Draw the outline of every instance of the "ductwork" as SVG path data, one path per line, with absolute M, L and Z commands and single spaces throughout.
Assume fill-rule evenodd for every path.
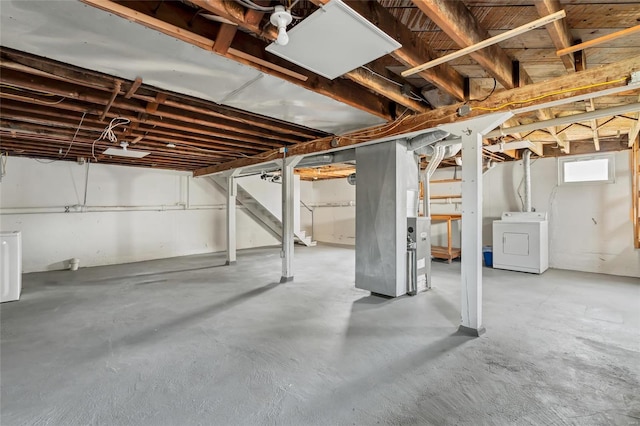
M 423 188 L 424 193 L 423 200 L 423 210 L 426 217 L 431 217 L 430 204 L 430 179 L 433 174 L 444 157 L 445 153 L 445 146 L 438 143 L 433 146 L 433 154 L 425 170 L 422 174 Z
M 421 179 L 423 183 L 424 194 L 423 203 L 423 210 L 426 217 L 431 217 L 430 202 L 430 180 L 433 174 L 443 159 L 455 156 L 461 149 L 461 141 L 457 139 L 455 140 L 441 140 L 419 148 L 419 152 L 430 157 L 431 157 L 426 169 L 421 175 Z M 443 137 L 448 137 L 448 132 L 442 132 L 442 133 L 447 135 Z
M 530 161 L 531 154 L 531 150 L 525 150 L 523 156 L 524 178 L 524 212 L 532 212 L 531 197 L 531 159 Z
M 432 145 L 433 144 L 442 140 L 450 135 L 450 133 L 442 130 L 436 130 L 431 132 L 422 134 L 415 137 L 411 139 L 407 142 L 407 151 L 413 151 L 417 154 L 429 155 L 421 150 Z

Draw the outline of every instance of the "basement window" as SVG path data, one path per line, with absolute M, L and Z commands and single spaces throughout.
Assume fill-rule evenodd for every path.
M 558 159 L 559 173 L 559 184 L 594 183 L 615 183 L 615 167 L 613 155 L 606 154 L 604 155 L 575 156 Z

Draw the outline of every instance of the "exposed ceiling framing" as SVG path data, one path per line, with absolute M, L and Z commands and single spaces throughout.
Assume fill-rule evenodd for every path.
M 287 146 L 291 154 L 307 154 L 340 148 L 500 110 L 531 106 L 504 124 L 504 128 L 638 102 L 638 87 L 602 95 L 602 90 L 625 86 L 632 73 L 640 71 L 640 32 L 631 30 L 640 18 L 636 2 L 624 1 L 606 3 L 587 0 L 534 0 L 526 3 L 513 0 L 380 0 L 376 1 L 344 0 L 352 9 L 403 46 L 392 53 L 331 81 L 264 50 L 277 35 L 266 10 L 257 10 L 233 0 L 133 1 L 77 0 L 153 31 L 158 31 L 207 53 L 285 82 L 359 110 L 386 123 L 360 131 L 335 135 L 305 126 L 305 120 L 268 118 L 269 110 L 251 110 L 250 103 L 239 109 L 162 88 L 162 82 L 149 86 L 142 71 L 125 78 L 81 68 L 26 52 L 3 47 L 0 65 L 1 76 L 0 135 L 3 153 L 57 160 L 88 161 L 192 171 L 199 175 L 258 163 L 278 157 L 280 148 Z M 630 147 L 640 130 L 639 115 L 635 112 L 516 134 L 505 133 L 500 139 L 527 138 L 535 142 L 539 153 L 549 156 Z M 561 10 L 566 11 L 566 18 L 403 79 L 401 72 Z M 144 158 L 108 157 L 101 152 L 116 145 L 123 140 L 132 148 L 152 153 Z M 292 8 L 299 23 L 329 0 L 299 0 Z M 110 121 L 119 116 L 130 121 L 116 129 L 117 143 L 97 139 Z M 323 169 L 326 176 L 342 176 L 351 170 L 352 164 Z M 559 56 L 555 52 L 597 38 L 598 44 L 585 44 L 586 49 Z M 520 158 L 516 151 L 497 154 L 497 159 Z M 274 0 L 256 0 L 259 7 L 270 7 L 280 3 Z M 118 50 L 117 38 L 104 37 L 104 44 Z M 462 119 L 457 112 L 463 105 L 472 111 Z M 331 45 L 322 53 L 331 61 Z M 428 101 L 423 93 L 429 92 L 438 102 Z M 257 78 L 246 83 L 251 91 Z M 3 40 L 7 32 L 10 25 L 3 25 Z M 562 102 L 549 105 L 555 98 Z M 542 93 L 550 96 L 537 100 Z

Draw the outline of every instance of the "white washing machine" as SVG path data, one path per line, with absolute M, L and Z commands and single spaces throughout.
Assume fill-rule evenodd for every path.
M 20 231 L 12 232 L 0 232 L 0 302 L 6 302 L 19 300 L 21 292 L 22 264 L 22 244 Z
M 504 212 L 501 219 L 493 222 L 493 268 L 542 274 L 548 268 L 548 221 L 546 212 Z

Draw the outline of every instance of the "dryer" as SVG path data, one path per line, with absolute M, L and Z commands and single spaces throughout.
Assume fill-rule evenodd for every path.
M 493 221 L 493 268 L 542 274 L 548 268 L 549 261 L 548 238 L 548 221 L 546 212 L 504 212 L 500 220 Z

